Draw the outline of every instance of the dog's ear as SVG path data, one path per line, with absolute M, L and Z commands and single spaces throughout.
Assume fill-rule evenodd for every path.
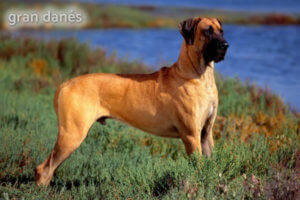
M 217 20 L 221 27 L 222 27 L 222 25 L 221 21 L 217 18 Z
M 178 25 L 181 35 L 184 37 L 186 44 L 191 45 L 194 43 L 194 39 L 197 28 L 198 23 L 200 22 L 201 18 L 195 18 L 197 19 L 190 18 L 185 20 Z

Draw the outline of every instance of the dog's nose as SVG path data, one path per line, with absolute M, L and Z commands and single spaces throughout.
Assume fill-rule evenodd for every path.
M 226 50 L 229 46 L 229 45 L 227 41 L 223 42 L 219 44 L 220 49 L 222 49 Z

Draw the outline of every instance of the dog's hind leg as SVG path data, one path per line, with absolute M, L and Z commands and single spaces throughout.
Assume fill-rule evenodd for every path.
M 36 168 L 36 185 L 47 185 L 49 184 L 56 169 L 77 147 L 79 147 L 82 142 L 86 137 L 90 127 L 96 119 L 95 112 L 95 108 L 85 102 L 86 99 L 81 99 L 81 101 L 74 100 L 75 97 L 70 93 L 59 98 L 63 99 L 59 101 L 58 115 L 59 127 L 57 140 L 55 145 L 53 149 L 47 159 Z

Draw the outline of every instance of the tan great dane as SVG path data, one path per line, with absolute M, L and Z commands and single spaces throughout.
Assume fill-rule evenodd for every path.
M 188 156 L 195 151 L 209 156 L 214 146 L 212 128 L 217 114 L 218 96 L 214 75 L 214 62 L 218 62 L 224 59 L 228 44 L 224 38 L 221 22 L 214 18 L 194 18 L 185 20 L 179 24 L 180 32 L 184 38 L 178 60 L 171 67 L 163 67 L 157 72 L 150 74 L 125 75 L 119 74 L 87 74 L 72 79 L 64 83 L 57 89 L 54 99 L 54 105 L 58 121 L 58 137 L 54 148 L 47 159 L 36 168 L 36 185 L 48 185 L 56 169 L 82 142 L 86 137 L 91 126 L 96 120 L 105 125 L 105 119 L 110 118 L 119 120 L 144 131 L 159 136 L 175 138 L 182 138 Z

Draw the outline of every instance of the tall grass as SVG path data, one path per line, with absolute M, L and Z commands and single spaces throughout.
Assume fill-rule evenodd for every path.
M 64 80 L 83 73 L 102 72 L 127 73 L 143 73 L 149 70 L 141 64 L 122 61 L 112 57 L 107 57 L 105 51 L 100 49 L 91 50 L 89 46 L 73 40 L 51 41 L 47 42 L 30 39 L 17 39 L 3 36 L 0 40 L 0 186 L 0 198 L 51 199 L 259 199 L 292 199 L 299 195 L 299 183 L 300 155 L 299 144 L 300 122 L 299 117 L 283 104 L 279 97 L 267 91 L 242 83 L 236 79 L 225 79 L 216 74 L 220 97 L 219 115 L 214 129 L 216 145 L 211 158 L 198 158 L 196 154 L 191 157 L 186 156 L 183 145 L 180 140 L 155 137 L 109 119 L 107 125 L 94 124 L 82 145 L 58 169 L 50 187 L 44 188 L 37 188 L 34 183 L 34 167 L 45 159 L 55 143 L 57 132 L 57 123 L 52 104 L 55 87 Z

